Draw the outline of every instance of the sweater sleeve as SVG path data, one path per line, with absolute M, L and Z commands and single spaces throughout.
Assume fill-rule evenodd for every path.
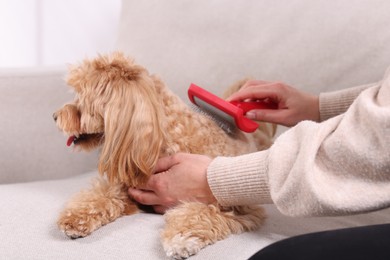
M 214 195 L 221 204 L 226 206 L 273 202 L 282 213 L 291 216 L 310 216 L 339 215 L 364 212 L 379 209 L 390 206 L 390 79 L 386 78 L 383 82 L 360 91 L 357 97 L 348 108 L 345 113 L 320 123 L 304 121 L 282 134 L 268 150 L 232 158 L 222 157 L 216 158 L 208 168 L 208 179 L 210 187 Z
M 341 114 L 347 111 L 351 104 L 362 91 L 374 85 L 373 83 L 369 85 L 365 85 L 356 87 L 332 92 L 322 93 L 319 96 L 319 100 L 320 122 L 324 121 L 330 118 Z

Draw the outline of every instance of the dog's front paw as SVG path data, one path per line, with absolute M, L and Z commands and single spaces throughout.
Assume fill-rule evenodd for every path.
M 94 217 L 85 212 L 78 212 L 70 210 L 66 210 L 61 214 L 59 219 L 57 222 L 59 229 L 63 232 L 69 237 L 73 239 L 87 236 L 88 235 L 100 226 L 99 221 Z
M 199 252 L 205 245 L 200 238 L 194 236 L 181 234 L 177 234 L 170 239 L 163 240 L 163 246 L 167 256 L 171 258 L 178 259 L 184 259 Z

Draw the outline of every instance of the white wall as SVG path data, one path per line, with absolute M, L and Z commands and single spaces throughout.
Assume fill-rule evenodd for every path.
M 98 52 L 112 51 L 115 47 L 121 4 L 121 0 L 0 0 L 0 67 L 16 67 L 62 65 L 75 62 L 87 56 L 94 56 Z

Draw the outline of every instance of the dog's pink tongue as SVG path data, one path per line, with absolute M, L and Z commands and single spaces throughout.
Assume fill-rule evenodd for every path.
M 75 136 L 70 136 L 67 141 L 67 146 L 71 146 L 75 138 Z

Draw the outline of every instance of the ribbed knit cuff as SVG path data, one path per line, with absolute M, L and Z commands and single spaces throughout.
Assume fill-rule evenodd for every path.
M 320 120 L 321 122 L 333 117 L 341 114 L 347 111 L 350 106 L 359 94 L 365 89 L 373 85 L 374 84 L 369 84 L 371 85 L 366 85 L 353 88 L 345 89 L 333 92 L 324 93 L 320 93 L 319 98 Z
M 218 202 L 223 206 L 259 204 L 271 203 L 271 199 L 270 194 L 267 177 L 267 164 L 268 150 L 236 157 L 218 157 L 214 159 L 208 168 L 207 176 L 209 185 Z

